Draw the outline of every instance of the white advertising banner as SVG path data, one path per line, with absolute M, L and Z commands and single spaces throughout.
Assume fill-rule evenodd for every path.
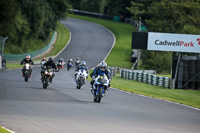
M 200 53 L 200 35 L 196 35 L 182 34 L 176 34 L 164 33 L 148 32 L 148 37 L 147 50 L 164 51 L 170 51 L 183 52 Z

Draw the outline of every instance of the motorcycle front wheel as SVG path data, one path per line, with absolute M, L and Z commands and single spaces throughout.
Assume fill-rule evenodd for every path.
M 47 89 L 48 84 L 49 82 L 49 78 L 45 78 L 43 82 L 43 88 L 46 89 Z
M 24 81 L 25 80 L 27 83 L 28 81 L 28 73 L 25 73 Z

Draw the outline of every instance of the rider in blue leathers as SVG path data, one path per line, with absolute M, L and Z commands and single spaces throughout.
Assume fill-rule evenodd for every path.
M 79 64 L 75 70 L 75 81 L 76 79 L 77 74 L 80 69 L 83 70 L 81 69 L 85 69 L 88 76 L 88 67 L 86 66 L 86 62 L 85 61 L 81 61 L 80 66 Z M 89 76 L 85 77 L 88 78 L 88 77 Z
M 107 68 L 107 63 L 103 61 L 104 62 L 101 62 L 99 66 L 98 66 L 94 69 L 93 73 L 90 74 L 90 75 L 92 79 L 90 83 L 91 85 L 92 88 L 96 77 L 99 75 L 101 75 L 106 74 L 109 80 L 109 82 L 111 81 L 111 74 L 109 70 Z M 109 84 L 109 88 L 110 86 L 110 84 Z

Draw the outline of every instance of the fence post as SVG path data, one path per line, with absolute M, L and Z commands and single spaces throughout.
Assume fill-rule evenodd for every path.
M 120 69 L 120 77 L 123 78 L 123 74 L 124 70 L 122 69 Z
M 128 79 L 128 70 L 125 70 L 125 78 Z

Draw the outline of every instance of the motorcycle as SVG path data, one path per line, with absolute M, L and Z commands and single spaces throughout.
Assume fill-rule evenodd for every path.
M 76 77 L 76 87 L 77 89 L 81 89 L 81 86 L 85 84 L 86 80 L 86 79 L 88 76 L 87 72 L 85 71 L 87 70 L 82 69 L 81 71 L 81 69 L 75 74 L 77 74 Z
M 63 69 L 64 65 L 64 62 L 58 62 L 56 65 L 56 66 L 58 70 L 58 71 L 62 69 Z
M 30 64 L 29 63 L 25 63 L 24 66 L 24 70 L 25 68 L 24 73 L 24 79 L 27 83 L 28 82 L 28 78 L 30 78 L 31 71 L 30 73 L 31 69 L 30 71 Z
M 109 86 L 109 81 L 107 76 L 106 75 L 106 74 L 102 75 L 98 75 L 98 76 L 95 80 L 91 91 L 94 97 L 94 102 L 98 102 L 99 103 L 101 102 L 101 98 L 105 96 L 106 93 L 105 92 Z
M 45 89 L 46 89 L 49 84 L 50 84 L 54 76 L 54 71 L 53 73 L 52 69 L 45 69 L 44 76 L 42 80 L 44 90 Z
M 70 70 L 72 66 L 72 62 L 70 62 L 72 61 L 68 62 L 67 67 L 67 71 L 69 71 Z
M 44 69 L 44 63 L 47 61 L 41 61 L 40 66 L 41 64 L 41 69 Z

